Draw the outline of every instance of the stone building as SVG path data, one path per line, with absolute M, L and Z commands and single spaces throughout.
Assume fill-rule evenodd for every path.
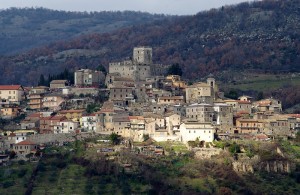
M 282 106 L 281 101 L 271 98 L 267 99 L 265 99 L 258 101 L 252 103 L 253 107 L 256 112 L 259 112 L 267 114 L 278 114 L 282 112 Z
M 74 82 L 75 86 L 79 86 L 80 87 L 85 86 L 89 86 L 100 87 L 98 86 L 104 83 L 105 76 L 101 71 L 97 71 L 88 69 L 81 69 L 74 72 Z
M 52 80 L 50 83 L 50 89 L 58 89 L 66 87 L 68 85 L 68 81 L 66 80 Z
M 236 120 L 236 129 L 234 129 L 234 133 L 247 134 L 255 134 L 259 133 L 263 131 L 264 126 L 263 122 L 253 119 L 245 119 L 241 118 Z
M 165 66 L 159 65 L 159 66 L 152 63 L 152 48 L 148 47 L 135 47 L 133 50 L 133 56 L 132 60 L 126 60 L 126 61 L 110 63 L 109 66 L 109 74 L 115 73 L 119 73 L 121 77 L 131 78 L 135 81 L 144 81 L 147 79 L 146 78 L 165 72 L 161 70 Z M 156 67 L 159 67 L 159 70 L 156 71 Z
M 224 103 L 215 103 L 214 106 L 214 112 L 215 110 L 214 116 L 214 120 L 216 125 L 225 125 L 232 126 L 233 124 L 233 111 L 232 107 Z
M 110 88 L 109 100 L 113 102 L 114 102 L 115 105 L 123 106 L 127 106 L 131 103 L 130 102 L 134 100 L 134 89 L 129 87 L 113 87 L 115 88 Z
M 194 85 L 188 86 L 186 88 L 186 102 L 189 103 L 213 103 L 213 101 L 215 97 L 215 93 L 217 89 L 216 87 L 215 80 L 212 78 L 208 78 L 206 83 L 201 82 L 193 84 Z
M 186 117 L 190 120 L 201 122 L 206 122 L 211 123 L 213 122 L 214 114 L 214 110 L 213 106 L 209 104 L 202 103 L 200 104 L 193 104 L 186 107 Z
M 224 102 L 228 105 L 232 106 L 233 110 L 233 114 L 236 115 L 240 113 L 246 113 L 251 114 L 252 112 L 252 105 L 250 101 L 246 101 L 236 100 L 228 99 L 230 100 L 224 100 Z

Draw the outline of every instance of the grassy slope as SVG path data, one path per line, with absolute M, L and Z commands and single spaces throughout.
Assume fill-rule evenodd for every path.
M 242 194 L 249 192 L 248 189 L 257 194 L 265 193 L 282 194 L 295 194 L 299 193 L 300 186 L 291 175 L 258 173 L 251 175 L 237 175 L 229 166 L 224 164 L 224 158 L 214 159 L 209 161 L 192 159 L 189 155 L 179 156 L 164 156 L 159 158 L 140 161 L 144 163 L 147 171 L 142 173 L 142 175 L 128 175 L 112 173 L 89 175 L 87 171 L 92 169 L 88 166 L 83 166 L 73 161 L 72 157 L 76 156 L 80 158 L 84 153 L 83 143 L 78 143 L 65 148 L 56 148 L 46 151 L 51 153 L 55 150 L 64 155 L 68 152 L 70 148 L 76 147 L 78 152 L 70 153 L 62 159 L 56 156 L 49 156 L 42 161 L 43 167 L 38 173 L 34 184 L 32 194 L 36 195 L 41 194 L 122 194 L 147 194 L 151 192 L 151 185 L 155 185 L 159 184 L 156 189 L 161 187 L 165 189 L 165 193 L 173 194 L 181 192 L 188 194 L 197 193 L 214 194 L 219 193 L 222 188 L 226 190 L 231 190 L 235 193 Z M 8 167 L 0 167 L 0 181 L 2 185 L 4 181 L 14 180 L 14 185 L 7 188 L 0 187 L 0 194 L 24 194 L 27 181 L 30 176 L 34 164 L 30 164 L 20 165 L 16 163 L 9 168 L 14 172 L 6 171 Z M 299 145 L 292 145 L 287 142 L 283 142 L 282 149 L 290 151 L 290 147 L 299 152 Z M 184 150 L 184 145 L 174 144 L 173 151 L 180 151 Z M 17 174 L 24 168 L 28 170 L 24 176 L 20 177 Z M 65 166 L 61 167 L 59 162 L 67 162 Z M 172 147 L 168 147 L 168 152 L 172 151 Z M 135 160 L 142 160 L 137 156 Z M 165 142 L 160 145 L 169 145 Z M 258 141 L 251 144 L 257 145 Z
M 280 75 L 260 74 L 249 74 L 248 77 L 243 80 L 237 81 L 236 83 L 223 86 L 223 87 L 227 88 L 238 89 L 245 91 L 250 90 L 266 92 L 264 91 L 270 91 L 282 88 L 289 85 L 295 86 L 295 85 L 299 86 L 300 84 L 300 75 L 294 75 L 293 77 L 290 75 Z

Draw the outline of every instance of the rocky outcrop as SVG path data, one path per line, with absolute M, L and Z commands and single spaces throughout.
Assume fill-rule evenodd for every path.
M 233 162 L 232 164 L 234 171 L 241 173 L 253 173 L 257 171 L 265 171 L 269 173 L 291 173 L 295 168 L 294 164 L 291 161 L 287 160 L 276 160 L 264 161 L 260 161 L 257 159 L 250 159 L 248 160 L 244 160 L 242 161 L 238 160 Z
M 219 148 L 194 148 L 192 149 L 195 153 L 195 158 L 198 159 L 210 159 L 212 156 L 219 155 L 223 150 Z
M 274 161 L 267 161 L 259 163 L 259 165 L 258 170 L 263 171 L 279 173 L 291 173 L 294 168 L 294 167 L 293 163 L 292 163 L 287 160 L 283 161 L 285 160 L 278 161 L 280 160 L 276 160 Z

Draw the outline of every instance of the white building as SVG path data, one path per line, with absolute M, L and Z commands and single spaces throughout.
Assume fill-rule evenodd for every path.
M 180 129 L 181 141 L 185 143 L 186 143 L 189 141 L 195 141 L 198 137 L 199 141 L 211 142 L 214 140 L 214 136 L 215 130 L 213 126 L 209 123 L 191 122 L 185 122 L 180 125 Z
M 55 134 L 62 133 L 68 133 L 75 132 L 75 131 L 78 127 L 79 126 L 78 122 L 77 122 L 70 120 L 66 120 L 59 122 L 59 125 L 55 125 L 54 128 L 54 132 Z
M 97 130 L 97 124 L 99 121 L 99 117 L 96 116 L 96 114 L 92 114 L 84 116 L 82 118 L 82 127 L 84 131 L 93 132 Z

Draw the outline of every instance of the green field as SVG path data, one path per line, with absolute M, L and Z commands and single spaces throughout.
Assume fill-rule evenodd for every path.
M 292 75 L 275 75 L 255 74 L 250 74 L 242 80 L 236 81 L 235 83 L 231 84 L 221 84 L 221 88 L 234 89 L 239 89 L 245 91 L 251 90 L 264 92 L 265 91 L 270 91 L 286 87 L 287 86 L 299 86 L 300 84 L 300 76 L 298 75 L 290 76 Z

